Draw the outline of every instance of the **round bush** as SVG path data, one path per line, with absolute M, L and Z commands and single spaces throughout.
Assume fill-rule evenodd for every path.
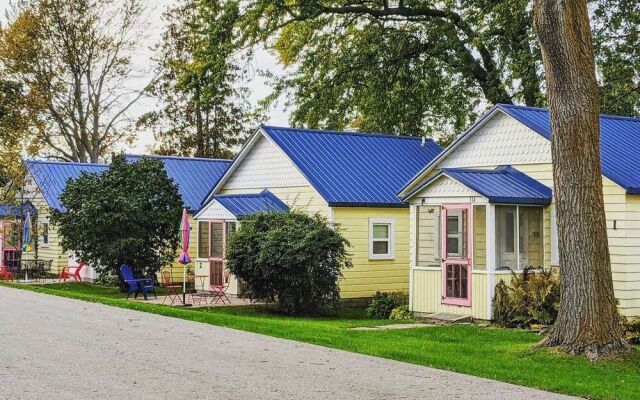
M 229 271 L 243 282 L 246 296 L 252 299 L 276 304 L 280 312 L 288 314 L 299 314 L 316 312 L 323 308 L 337 309 L 339 302 L 339 292 L 338 281 L 342 274 L 342 269 L 351 267 L 351 262 L 346 249 L 349 245 L 336 226 L 330 226 L 325 219 L 317 215 L 313 216 L 298 212 L 278 213 L 274 212 L 257 214 L 242 220 L 240 229 L 229 238 L 227 249 L 227 264 Z

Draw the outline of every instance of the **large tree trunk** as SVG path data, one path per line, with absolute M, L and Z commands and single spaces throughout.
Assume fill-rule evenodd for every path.
M 558 347 L 573 354 L 585 354 L 593 360 L 628 349 L 614 295 L 609 254 L 602 185 L 599 138 L 600 132 L 597 85 L 588 13 L 586 0 L 537 0 L 535 12 L 535 28 L 541 44 L 548 89 L 548 98 L 551 118 L 554 191 L 557 211 L 561 283 L 560 315 L 542 345 Z

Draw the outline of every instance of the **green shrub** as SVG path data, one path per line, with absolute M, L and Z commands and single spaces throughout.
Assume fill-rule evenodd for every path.
M 413 319 L 413 314 L 409 309 L 408 303 L 404 305 L 400 306 L 393 309 L 390 315 L 389 319 L 394 320 L 409 320 Z
M 332 226 L 321 216 L 311 216 L 298 212 L 271 212 L 257 214 L 242 220 L 242 227 L 230 237 L 227 246 L 227 264 L 229 271 L 243 282 L 244 295 L 252 299 L 276 304 L 279 312 L 287 314 L 300 314 L 315 313 L 325 308 L 337 309 L 339 304 L 339 293 L 338 280 L 342 275 L 342 269 L 351 267 L 351 262 L 346 249 L 350 244 L 341 234 L 337 226 Z
M 377 292 L 366 311 L 368 316 L 375 319 L 389 319 L 393 310 L 401 306 L 408 305 L 408 295 L 402 292 Z
M 636 317 L 625 320 L 625 324 L 626 336 L 626 340 L 631 344 L 635 345 L 640 344 L 640 317 Z
M 528 327 L 534 324 L 551 325 L 556 321 L 560 296 L 559 278 L 551 270 L 547 271 L 532 273 L 530 268 L 526 268 L 521 274 L 514 273 L 508 286 L 502 279 L 496 286 L 495 293 L 493 300 L 494 320 L 498 323 L 510 327 Z

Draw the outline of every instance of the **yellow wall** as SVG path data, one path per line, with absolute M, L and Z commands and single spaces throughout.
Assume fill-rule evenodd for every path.
M 405 208 L 333 208 L 334 222 L 340 225 L 344 235 L 351 243 L 350 253 L 352 258 L 353 268 L 346 270 L 340 284 L 342 298 L 355 298 L 370 297 L 374 295 L 376 291 L 408 291 L 409 275 L 409 210 Z M 391 218 L 395 220 L 395 258 L 391 260 L 369 260 L 369 218 Z
M 38 226 L 45 222 L 49 223 L 49 237 L 48 244 L 43 244 L 41 234 L 41 232 L 38 232 L 38 237 L 33 239 L 38 241 L 38 258 L 42 260 L 52 260 L 51 273 L 58 274 L 63 267 L 68 265 L 69 261 L 69 252 L 64 252 L 60 244 L 60 239 L 56 227 L 50 223 L 50 217 L 51 213 L 49 207 L 41 193 L 35 192 L 30 195 L 28 200 L 34 205 L 38 213 Z M 26 259 L 35 259 L 35 247 L 32 245 L 32 251 L 23 253 L 22 257 Z

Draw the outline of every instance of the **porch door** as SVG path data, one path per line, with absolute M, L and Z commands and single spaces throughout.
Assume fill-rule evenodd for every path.
M 209 224 L 209 249 L 210 285 L 218 286 L 223 284 L 224 258 L 225 244 L 226 240 L 225 235 L 225 221 L 211 221 Z
M 441 229 L 442 235 L 442 300 L 443 304 L 471 306 L 472 230 L 471 205 L 442 205 L 442 225 Z

